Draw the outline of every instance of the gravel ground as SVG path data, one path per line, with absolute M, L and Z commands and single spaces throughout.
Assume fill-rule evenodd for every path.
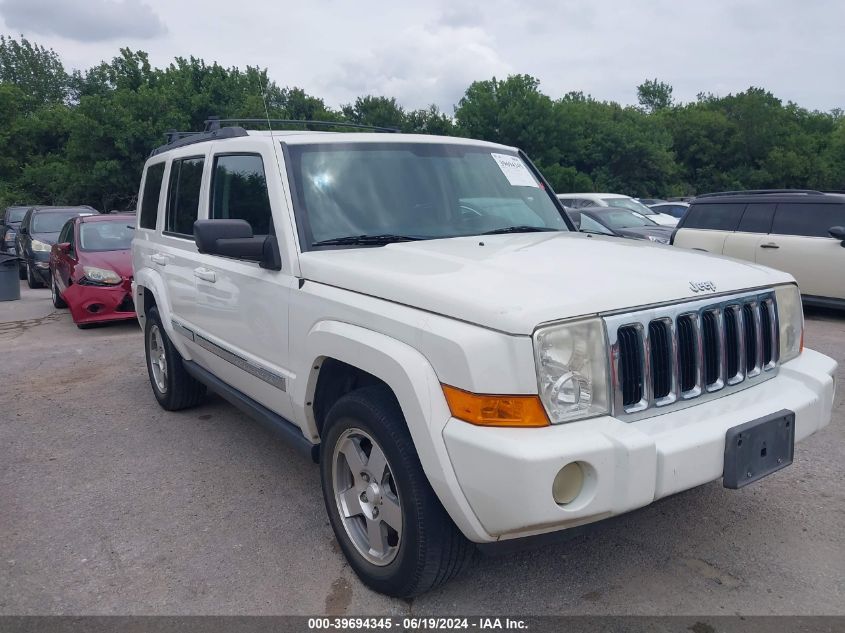
M 186 413 L 166 413 L 157 406 L 147 381 L 140 329 L 134 321 L 85 331 L 75 329 L 66 311 L 53 312 L 48 291 L 23 290 L 27 309 L 0 304 L 0 614 L 531 614 L 845 614 L 845 389 L 840 389 L 831 426 L 798 445 L 793 466 L 741 491 L 729 491 L 716 481 L 614 520 L 568 542 L 505 555 L 480 557 L 466 574 L 438 590 L 410 601 L 393 600 L 366 590 L 344 562 L 325 517 L 317 468 L 217 397 Z M 808 310 L 806 344 L 838 359 L 840 382 L 845 385 L 845 314 Z

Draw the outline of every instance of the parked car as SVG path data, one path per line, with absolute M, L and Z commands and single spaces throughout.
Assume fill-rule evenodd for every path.
M 141 325 L 152 394 L 166 411 L 196 406 L 208 387 L 275 430 L 318 463 L 325 506 L 340 549 L 366 585 L 393 596 L 412 596 L 443 583 L 465 567 L 475 543 L 494 543 L 595 522 L 721 477 L 728 488 L 742 487 L 791 463 L 795 442 L 830 422 L 837 363 L 804 347 L 800 292 L 790 274 L 682 249 L 650 248 L 626 239 L 597 239 L 577 232 L 543 177 L 516 148 L 471 139 L 403 134 L 254 131 L 213 119 L 204 130 L 154 150 L 143 169 L 132 249 L 135 303 Z M 810 457 L 799 467 L 813 469 Z
M 86 206 L 70 207 L 49 207 L 38 206 L 28 209 L 22 221 L 16 239 L 15 250 L 20 260 L 20 279 L 26 279 L 30 288 L 39 288 L 49 281 L 49 262 L 51 247 L 55 243 L 61 229 L 67 220 L 78 215 L 91 215 L 97 213 L 94 209 Z
M 648 217 L 658 224 L 665 226 L 676 226 L 677 218 L 659 213 L 628 196 L 618 194 L 598 193 L 571 193 L 569 194 L 559 194 L 558 197 L 565 206 L 577 209 L 597 207 L 607 207 L 612 206 L 630 209 Z
M 650 241 L 663 244 L 669 244 L 673 230 L 672 228 L 659 225 L 648 218 L 634 211 L 617 207 L 591 207 L 578 210 L 567 209 L 568 214 L 580 231 L 590 233 L 597 233 Z
M 678 220 L 683 217 L 690 205 L 684 202 L 663 202 L 650 205 L 649 206 L 652 210 L 663 215 L 670 215 Z
M 23 219 L 29 207 L 23 206 L 14 206 L 6 208 L 0 221 L 0 250 L 9 253 L 15 253 L 15 244 L 17 232 Z
M 656 204 L 661 203 L 666 201 L 662 199 L 650 198 L 633 198 L 638 202 L 646 206 L 651 207 Z
M 131 289 L 132 271 L 130 246 L 134 230 L 135 216 L 126 214 L 75 216 L 66 222 L 58 237 L 58 242 L 52 246 L 49 263 L 50 285 L 53 303 L 56 308 L 69 308 L 74 322 L 78 327 L 83 328 L 98 323 L 136 318 Z
M 845 308 L 845 201 L 845 195 L 816 192 L 762 191 L 704 195 L 696 198 L 679 224 L 673 243 L 678 246 L 697 249 L 751 261 L 790 273 L 798 280 L 806 304 Z

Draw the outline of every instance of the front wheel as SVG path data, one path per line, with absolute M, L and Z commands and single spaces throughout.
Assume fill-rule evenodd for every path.
M 35 289 L 43 287 L 43 283 L 38 278 L 32 267 L 27 262 L 26 267 L 26 277 L 28 288 Z
M 444 583 L 459 573 L 471 559 L 474 548 L 458 530 L 440 503 L 425 476 L 398 403 L 392 393 L 383 386 L 361 388 L 346 395 L 334 403 L 327 416 L 321 450 L 321 479 L 325 505 L 336 537 L 350 565 L 366 585 L 384 594 L 405 598 L 420 594 Z
M 155 397 L 164 409 L 174 411 L 192 407 L 200 403 L 206 392 L 205 386 L 194 378 L 185 370 L 181 356 L 169 339 L 164 329 L 156 307 L 151 307 L 147 313 L 145 329 L 145 347 L 148 372 L 150 381 Z
M 52 302 L 55 308 L 60 309 L 67 308 L 67 304 L 62 298 L 57 288 L 54 276 L 51 273 L 50 278 L 50 282 L 51 296 Z

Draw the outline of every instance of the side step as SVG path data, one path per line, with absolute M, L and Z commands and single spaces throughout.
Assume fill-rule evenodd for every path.
M 299 428 L 295 424 L 273 412 L 258 402 L 222 381 L 216 376 L 192 361 L 182 360 L 183 364 L 187 372 L 198 381 L 204 384 L 211 390 L 248 415 L 272 432 L 317 463 L 319 459 L 319 444 L 313 444 L 303 436 Z

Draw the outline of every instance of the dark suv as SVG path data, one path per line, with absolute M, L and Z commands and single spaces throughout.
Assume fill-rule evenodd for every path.
M 15 253 L 15 241 L 18 229 L 26 213 L 30 207 L 26 206 L 13 206 L 6 208 L 0 220 L 0 251 L 11 253 Z
M 49 258 L 52 245 L 56 242 L 60 231 L 67 220 L 75 216 L 96 214 L 96 210 L 88 206 L 77 206 L 75 207 L 33 207 L 27 211 L 22 221 L 16 239 L 15 250 L 20 259 L 20 279 L 26 279 L 30 288 L 39 288 L 48 282 Z
M 798 281 L 805 303 L 845 309 L 845 199 L 845 195 L 806 190 L 778 190 L 774 191 L 751 191 L 708 194 L 696 198 L 678 225 L 673 241 L 676 246 L 708 251 L 750 261 L 788 272 Z

